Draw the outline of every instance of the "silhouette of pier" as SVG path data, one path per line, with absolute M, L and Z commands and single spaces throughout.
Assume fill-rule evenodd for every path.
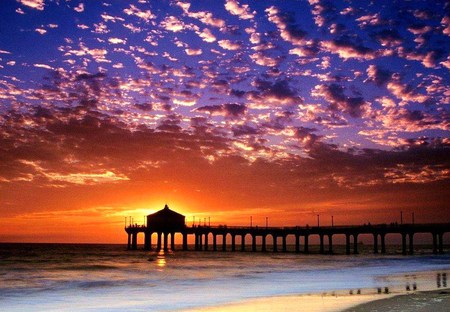
M 226 251 L 231 244 L 231 251 L 246 251 L 246 237 L 250 235 L 251 251 L 268 251 L 267 237 L 272 237 L 272 251 L 288 252 L 287 243 L 288 237 L 295 238 L 295 252 L 309 253 L 310 249 L 309 240 L 311 236 L 319 236 L 321 254 L 333 254 L 333 235 L 345 235 L 345 247 L 346 254 L 358 254 L 358 236 L 366 234 L 373 235 L 373 253 L 386 253 L 385 237 L 389 234 L 401 235 L 402 254 L 414 254 L 414 235 L 420 233 L 427 233 L 433 236 L 433 254 L 444 253 L 443 242 L 444 233 L 450 232 L 450 223 L 426 224 L 379 224 L 375 225 L 367 224 L 363 225 L 303 227 L 299 226 L 291 227 L 265 227 L 251 226 L 247 227 L 231 226 L 186 226 L 184 216 L 172 210 L 166 205 L 163 209 L 147 217 L 147 225 L 131 224 L 125 227 L 128 237 L 128 249 L 137 249 L 137 240 L 139 232 L 144 234 L 144 250 L 175 250 L 175 234 L 180 233 L 183 239 L 182 250 L 188 250 L 188 235 L 195 236 L 194 251 Z M 153 233 L 157 234 L 157 245 L 153 247 L 151 238 Z M 236 243 L 237 238 L 240 238 L 240 244 Z M 259 237 L 261 244 L 256 244 Z M 212 236 L 212 243 L 208 240 Z M 278 243 L 281 237 L 281 244 Z

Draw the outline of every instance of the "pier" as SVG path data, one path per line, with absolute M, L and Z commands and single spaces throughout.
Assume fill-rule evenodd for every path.
M 188 236 L 191 235 L 195 237 L 194 251 L 244 251 L 248 249 L 246 245 L 246 237 L 250 235 L 251 247 L 252 252 L 260 251 L 264 252 L 268 250 L 267 238 L 272 237 L 272 252 L 287 252 L 287 241 L 289 237 L 295 241 L 295 253 L 310 253 L 309 239 L 313 236 L 319 237 L 319 254 L 333 254 L 333 236 L 340 235 L 345 235 L 345 254 L 358 254 L 358 236 L 368 234 L 373 237 L 373 253 L 386 253 L 386 235 L 391 234 L 400 235 L 403 255 L 414 253 L 414 234 L 425 233 L 432 235 L 433 254 L 444 253 L 443 235 L 450 232 L 450 223 L 426 224 L 374 224 L 339 226 L 325 226 L 265 227 L 251 226 L 247 227 L 227 226 L 212 226 L 200 225 L 190 227 L 186 225 L 184 216 L 172 210 L 166 205 L 163 209 L 147 217 L 147 225 L 132 224 L 125 226 L 125 230 L 128 235 L 128 249 L 136 250 L 138 236 L 141 232 L 144 236 L 144 250 L 175 250 L 175 233 L 182 234 L 182 250 L 188 251 Z M 155 247 L 152 243 L 151 236 L 157 233 L 157 241 Z M 236 244 L 237 238 L 240 238 L 240 244 Z M 260 244 L 256 243 L 259 237 Z

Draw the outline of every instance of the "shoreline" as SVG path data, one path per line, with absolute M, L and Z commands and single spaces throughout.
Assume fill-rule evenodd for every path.
M 429 311 L 438 312 L 447 312 L 450 304 L 450 288 L 444 288 L 442 289 L 427 291 L 420 291 L 404 294 L 395 295 L 389 298 L 379 299 L 360 304 L 341 311 L 342 312 L 356 312 L 379 311 L 388 311 L 423 312 Z
M 432 270 L 430 271 L 408 272 L 398 274 L 379 276 L 375 278 L 378 282 L 376 287 L 330 290 L 324 292 L 271 295 L 245 299 L 233 302 L 209 306 L 187 309 L 182 311 L 189 312 L 197 311 L 202 312 L 237 312 L 254 311 L 271 312 L 275 311 L 343 312 L 390 311 L 402 311 L 409 312 L 417 311 L 421 307 L 427 307 L 422 311 L 446 312 L 450 303 L 450 289 L 447 283 L 448 270 Z
M 245 300 L 238 302 L 214 306 L 182 310 L 185 312 L 229 312 L 260 311 L 264 312 L 283 311 L 288 311 L 299 312 L 303 311 L 316 312 L 356 312 L 379 311 L 393 311 L 412 312 L 421 311 L 446 312 L 450 303 L 450 288 L 441 288 L 432 290 L 414 291 L 398 293 L 381 294 L 375 293 L 357 294 L 353 294 L 338 292 L 333 292 L 321 294 L 303 294 L 266 297 Z

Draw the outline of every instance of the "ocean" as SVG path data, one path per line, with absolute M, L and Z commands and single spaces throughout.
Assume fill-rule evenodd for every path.
M 0 244 L 0 306 L 2 311 L 179 311 L 217 305 L 255 298 L 280 295 L 322 293 L 334 294 L 365 293 L 374 293 L 378 291 L 405 292 L 407 288 L 421 290 L 447 287 L 447 277 L 450 273 L 450 254 L 432 255 L 428 249 L 423 252 L 416 250 L 415 256 L 401 256 L 395 247 L 388 255 L 373 255 L 362 247 L 360 255 L 324 255 L 312 254 L 244 252 L 180 251 L 161 253 L 140 250 L 128 251 L 124 245 L 55 244 Z

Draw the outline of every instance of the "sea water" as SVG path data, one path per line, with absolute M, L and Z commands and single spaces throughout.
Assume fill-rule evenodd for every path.
M 127 251 L 123 245 L 16 244 L 0 244 L 0 311 L 175 311 L 224 304 L 252 298 L 293 294 L 326 293 L 339 293 L 375 292 L 379 289 L 394 291 L 408 288 L 420 290 L 447 287 L 447 278 L 450 272 L 450 254 L 404 256 L 397 254 L 375 256 L 363 251 L 361 255 L 324 255 L 312 254 L 244 252 L 180 251 L 162 253 L 143 251 Z

